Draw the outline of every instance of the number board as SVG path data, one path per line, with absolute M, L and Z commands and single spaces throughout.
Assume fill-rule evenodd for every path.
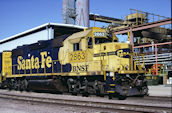
M 105 37 L 105 33 L 103 32 L 94 32 L 94 36 L 97 37 Z
M 86 61 L 86 51 L 74 51 L 76 52 L 69 53 L 69 58 L 70 62 L 82 62 Z

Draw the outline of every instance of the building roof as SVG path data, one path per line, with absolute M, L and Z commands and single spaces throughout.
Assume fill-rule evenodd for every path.
M 2 40 L 0 40 L 0 44 L 13 40 L 21 37 L 24 36 L 31 34 L 35 32 L 37 32 L 44 29 L 49 28 L 54 26 L 55 27 L 63 27 L 65 31 L 65 28 L 78 29 L 82 29 L 80 30 L 87 28 L 85 27 L 75 25 L 67 24 L 53 23 L 47 23 L 39 26 L 25 31 L 12 36 L 4 39 Z

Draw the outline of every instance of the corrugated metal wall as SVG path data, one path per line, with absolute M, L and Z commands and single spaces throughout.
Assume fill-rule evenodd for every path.
M 0 75 L 1 77 L 2 65 L 2 53 L 0 53 Z
M 47 29 L 40 31 L 39 31 L 35 33 L 33 33 L 29 35 L 24 36 L 14 40 L 1 44 L 0 45 L 0 52 L 5 51 L 11 50 L 17 47 L 18 46 L 26 45 L 27 44 L 31 44 L 37 42 L 39 40 L 46 40 L 54 38 L 54 29 L 51 28 L 47 28 Z

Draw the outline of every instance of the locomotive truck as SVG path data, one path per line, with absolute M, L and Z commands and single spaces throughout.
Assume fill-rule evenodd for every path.
M 132 52 L 132 46 L 128 43 L 120 43 L 114 33 L 113 33 L 107 28 L 91 27 L 93 28 L 88 28 L 83 31 L 75 33 L 71 35 L 65 35 L 49 40 L 41 40 L 35 43 L 28 45 L 19 46 L 11 51 L 3 51 L 0 55 L 0 87 L 5 88 L 19 90 L 39 89 L 43 89 L 54 90 L 60 93 L 68 92 L 76 95 L 78 94 L 82 94 L 86 96 L 90 94 L 95 94 L 100 96 L 105 95 L 109 95 L 109 99 L 115 96 L 124 97 L 138 95 L 142 96 L 147 94 L 148 90 L 144 74 L 144 65 L 139 65 L 139 58 L 136 62 L 137 53 Z

